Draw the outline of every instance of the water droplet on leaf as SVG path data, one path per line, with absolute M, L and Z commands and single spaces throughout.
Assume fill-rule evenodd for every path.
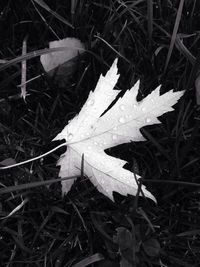
M 72 140 L 73 136 L 72 132 L 71 134 L 70 132 L 68 135 L 68 140 Z
M 120 108 L 123 112 L 125 110 L 125 106 L 124 105 L 120 105 Z
M 119 120 L 120 123 L 124 123 L 125 121 L 126 120 L 122 117 L 120 117 Z
M 88 100 L 87 102 L 87 106 L 91 106 L 94 105 L 94 100 L 90 99 L 92 100 Z
M 151 120 L 150 118 L 146 118 L 145 120 L 148 124 L 149 122 L 150 124 Z
M 127 120 L 128 119 L 132 119 L 132 115 L 126 115 Z
M 112 138 L 114 140 L 118 139 L 117 138 L 117 135 L 113 135 Z

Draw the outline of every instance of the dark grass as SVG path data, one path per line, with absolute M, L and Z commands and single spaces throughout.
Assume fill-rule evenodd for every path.
M 0 143 L 0 161 L 10 158 L 20 162 L 39 155 L 59 145 L 51 141 L 73 116 L 78 113 L 87 98 L 89 91 L 94 89 L 100 73 L 105 73 L 115 57 L 119 57 L 119 69 L 121 76 L 117 87 L 123 91 L 131 87 L 138 79 L 142 79 L 138 99 L 142 99 L 162 82 L 162 93 L 174 88 L 176 90 L 186 90 L 184 97 L 179 101 L 174 112 L 161 116 L 162 124 L 146 127 L 141 131 L 148 141 L 127 144 L 108 150 L 108 154 L 128 160 L 127 168 L 139 171 L 147 187 L 157 197 L 158 205 L 154 205 L 151 201 L 130 196 L 126 198 L 115 194 L 115 204 L 100 194 L 88 180 L 82 178 L 77 181 L 68 195 L 62 200 L 60 183 L 20 190 L 17 185 L 57 179 L 59 168 L 55 166 L 59 156 L 65 151 L 64 147 L 43 159 L 20 167 L 1 171 L 0 176 L 1 187 L 16 186 L 15 191 L 1 195 L 0 210 L 0 266 L 88 266 L 121 266 L 154 266 L 200 266 L 200 260 L 200 198 L 199 187 L 200 153 L 199 108 L 196 104 L 194 82 L 199 70 L 199 24 L 200 18 L 198 1 L 81 1 L 44 1 L 49 7 L 45 9 L 33 1 L 1 1 L 0 29 L 1 33 L 0 60 L 13 60 L 21 55 L 23 38 L 28 35 L 28 53 L 48 47 L 48 42 L 57 38 L 76 37 L 86 43 L 88 52 L 80 56 L 75 72 L 62 88 L 44 74 L 38 58 L 33 58 L 27 61 L 27 78 L 40 77 L 27 84 L 28 96 L 25 103 L 19 96 L 21 77 L 21 64 L 15 63 L 1 71 L 0 80 Z M 13 214 L 9 214 L 22 203 L 25 203 Z M 182 2 L 183 8 L 179 9 Z

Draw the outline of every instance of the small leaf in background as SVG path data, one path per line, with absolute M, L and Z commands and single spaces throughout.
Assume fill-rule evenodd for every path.
M 73 72 L 75 68 L 76 64 L 76 60 L 75 60 L 77 56 L 85 51 L 85 47 L 83 43 L 79 40 L 75 38 L 66 38 L 64 39 L 50 42 L 49 44 L 49 48 L 67 47 L 66 48 L 66 50 L 62 51 L 54 52 L 42 55 L 40 58 L 40 60 L 42 64 L 45 71 L 51 77 L 55 76 L 55 81 L 59 83 L 61 86 L 66 82 L 68 78 Z
M 195 81 L 196 95 L 196 101 L 197 105 L 200 105 L 200 73 L 199 73 Z
M 8 158 L 0 162 L 0 165 L 4 166 L 8 166 L 18 163 L 14 160 L 16 159 L 10 158 Z
M 146 240 L 148 241 L 143 242 L 143 247 L 146 254 L 151 257 L 157 257 L 159 254 L 161 247 L 160 249 L 160 245 L 159 243 L 156 239 L 152 238 L 150 239 Z

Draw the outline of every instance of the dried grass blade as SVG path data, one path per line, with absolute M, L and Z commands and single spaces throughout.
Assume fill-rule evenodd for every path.
M 21 86 L 20 84 L 21 90 L 21 96 L 24 100 L 24 102 L 27 94 L 26 89 L 26 81 L 27 71 L 27 67 L 26 60 L 23 60 L 21 64 Z M 23 56 L 26 55 L 27 51 L 27 36 L 26 36 L 23 41 L 22 50 L 22 54 Z

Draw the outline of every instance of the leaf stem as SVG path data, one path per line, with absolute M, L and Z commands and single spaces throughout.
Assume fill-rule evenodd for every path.
M 26 164 L 33 161 L 37 160 L 46 156 L 50 154 L 55 151 L 61 147 L 66 146 L 67 143 L 62 143 L 64 144 L 61 144 L 49 151 L 45 153 L 34 158 L 29 159 L 25 161 L 17 163 L 12 165 L 0 167 L 0 170 L 3 170 L 12 168 L 22 165 Z

